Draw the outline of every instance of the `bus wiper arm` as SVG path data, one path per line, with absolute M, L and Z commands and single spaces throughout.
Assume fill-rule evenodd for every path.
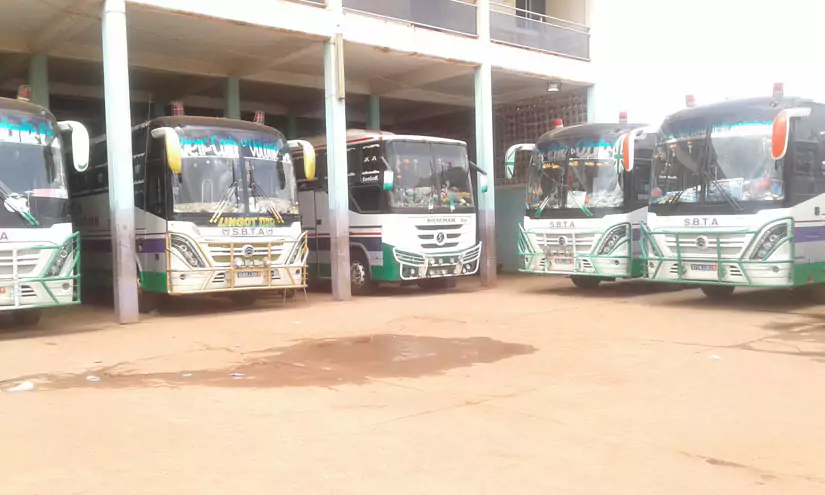
M 217 219 L 221 217 L 226 208 L 228 204 L 230 199 L 237 189 L 238 179 L 236 179 L 230 185 L 220 201 L 217 208 L 210 221 L 211 223 L 215 223 Z
M 581 204 L 576 200 L 574 191 L 567 185 L 561 183 L 555 179 L 551 178 L 551 180 L 558 185 L 564 190 L 570 193 L 569 197 L 573 200 L 574 204 L 584 212 L 588 217 L 593 216 L 593 213 L 583 204 Z
M 37 220 L 30 212 L 23 209 L 15 203 L 14 198 L 12 198 L 12 193 L 6 184 L 0 181 L 0 200 L 7 206 L 17 213 L 31 226 L 39 226 L 39 222 Z
M 254 198 L 263 202 L 268 212 L 276 221 L 280 223 L 284 223 L 284 220 L 280 213 L 277 210 L 270 198 L 266 196 L 266 195 L 260 186 L 253 181 L 251 181 L 253 197 Z
M 743 210 L 743 208 L 723 185 L 719 181 L 715 179 L 711 176 L 709 171 L 705 170 L 705 176 L 707 180 L 709 185 L 713 185 L 716 189 L 720 191 L 726 200 L 735 210 L 739 211 Z

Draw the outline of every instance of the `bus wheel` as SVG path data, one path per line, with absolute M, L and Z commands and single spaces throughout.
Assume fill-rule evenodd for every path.
M 571 276 L 571 280 L 576 287 L 589 290 L 596 289 L 601 284 L 601 279 L 595 277 L 585 276 Z
M 240 292 L 238 293 L 234 293 L 229 296 L 234 306 L 239 307 L 244 307 L 244 308 L 253 306 L 258 298 L 258 294 L 251 292 Z
M 143 314 L 147 314 L 157 309 L 158 297 L 157 293 L 143 291 L 139 275 L 138 277 L 138 305 L 139 313 Z
M 714 299 L 724 299 L 730 296 L 734 291 L 734 286 L 714 285 L 709 286 L 702 286 L 701 289 L 704 294 L 709 298 Z
M 376 285 L 371 279 L 369 263 L 363 253 L 359 251 L 351 251 L 350 256 L 350 263 L 351 291 L 353 295 L 361 296 L 370 294 L 375 291 Z
M 33 326 L 38 324 L 42 315 L 42 311 L 37 309 L 29 309 L 27 310 L 17 310 L 12 313 L 12 319 L 14 324 L 24 326 Z

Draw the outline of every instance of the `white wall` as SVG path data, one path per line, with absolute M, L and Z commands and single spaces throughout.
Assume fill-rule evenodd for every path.
M 825 100 L 825 88 L 819 68 L 823 43 L 817 39 L 824 25 L 825 5 L 809 0 L 784 0 L 780 2 L 745 0 L 694 0 L 688 4 L 658 0 L 589 0 L 588 13 L 592 31 L 592 58 L 598 83 L 595 89 L 596 121 L 616 121 L 620 109 L 628 109 L 630 120 L 656 123 L 669 113 L 683 108 L 685 94 L 694 94 L 699 105 L 726 99 L 771 94 L 773 81 L 785 82 L 785 92 Z

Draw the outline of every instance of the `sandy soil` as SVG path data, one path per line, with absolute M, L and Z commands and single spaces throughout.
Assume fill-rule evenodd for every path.
M 461 494 L 818 494 L 825 493 L 825 308 L 797 303 L 790 292 L 742 292 L 725 304 L 709 301 L 697 290 L 674 291 L 641 283 L 610 284 L 588 294 L 561 278 L 503 278 L 495 290 L 480 290 L 475 280 L 443 293 L 424 293 L 416 289 L 386 289 L 376 296 L 338 304 L 322 293 L 286 302 L 262 301 L 253 310 L 236 311 L 221 300 L 182 301 L 172 311 L 129 327 L 113 326 L 109 310 L 90 306 L 50 313 L 37 329 L 3 329 L 0 335 L 0 494 L 325 494 Z M 36 383 L 34 392 L 8 392 L 26 379 Z

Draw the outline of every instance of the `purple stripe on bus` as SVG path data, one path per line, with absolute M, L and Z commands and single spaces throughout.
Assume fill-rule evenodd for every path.
M 137 239 L 136 246 L 137 253 L 143 253 L 156 254 L 165 253 L 166 247 L 166 243 L 165 239 L 145 238 L 147 239 Z M 103 253 L 112 253 L 111 239 L 82 239 L 81 244 L 82 250 L 90 252 Z
M 796 243 L 815 242 L 820 242 L 825 241 L 825 226 L 816 226 L 814 227 L 796 227 L 794 233 L 794 239 Z

